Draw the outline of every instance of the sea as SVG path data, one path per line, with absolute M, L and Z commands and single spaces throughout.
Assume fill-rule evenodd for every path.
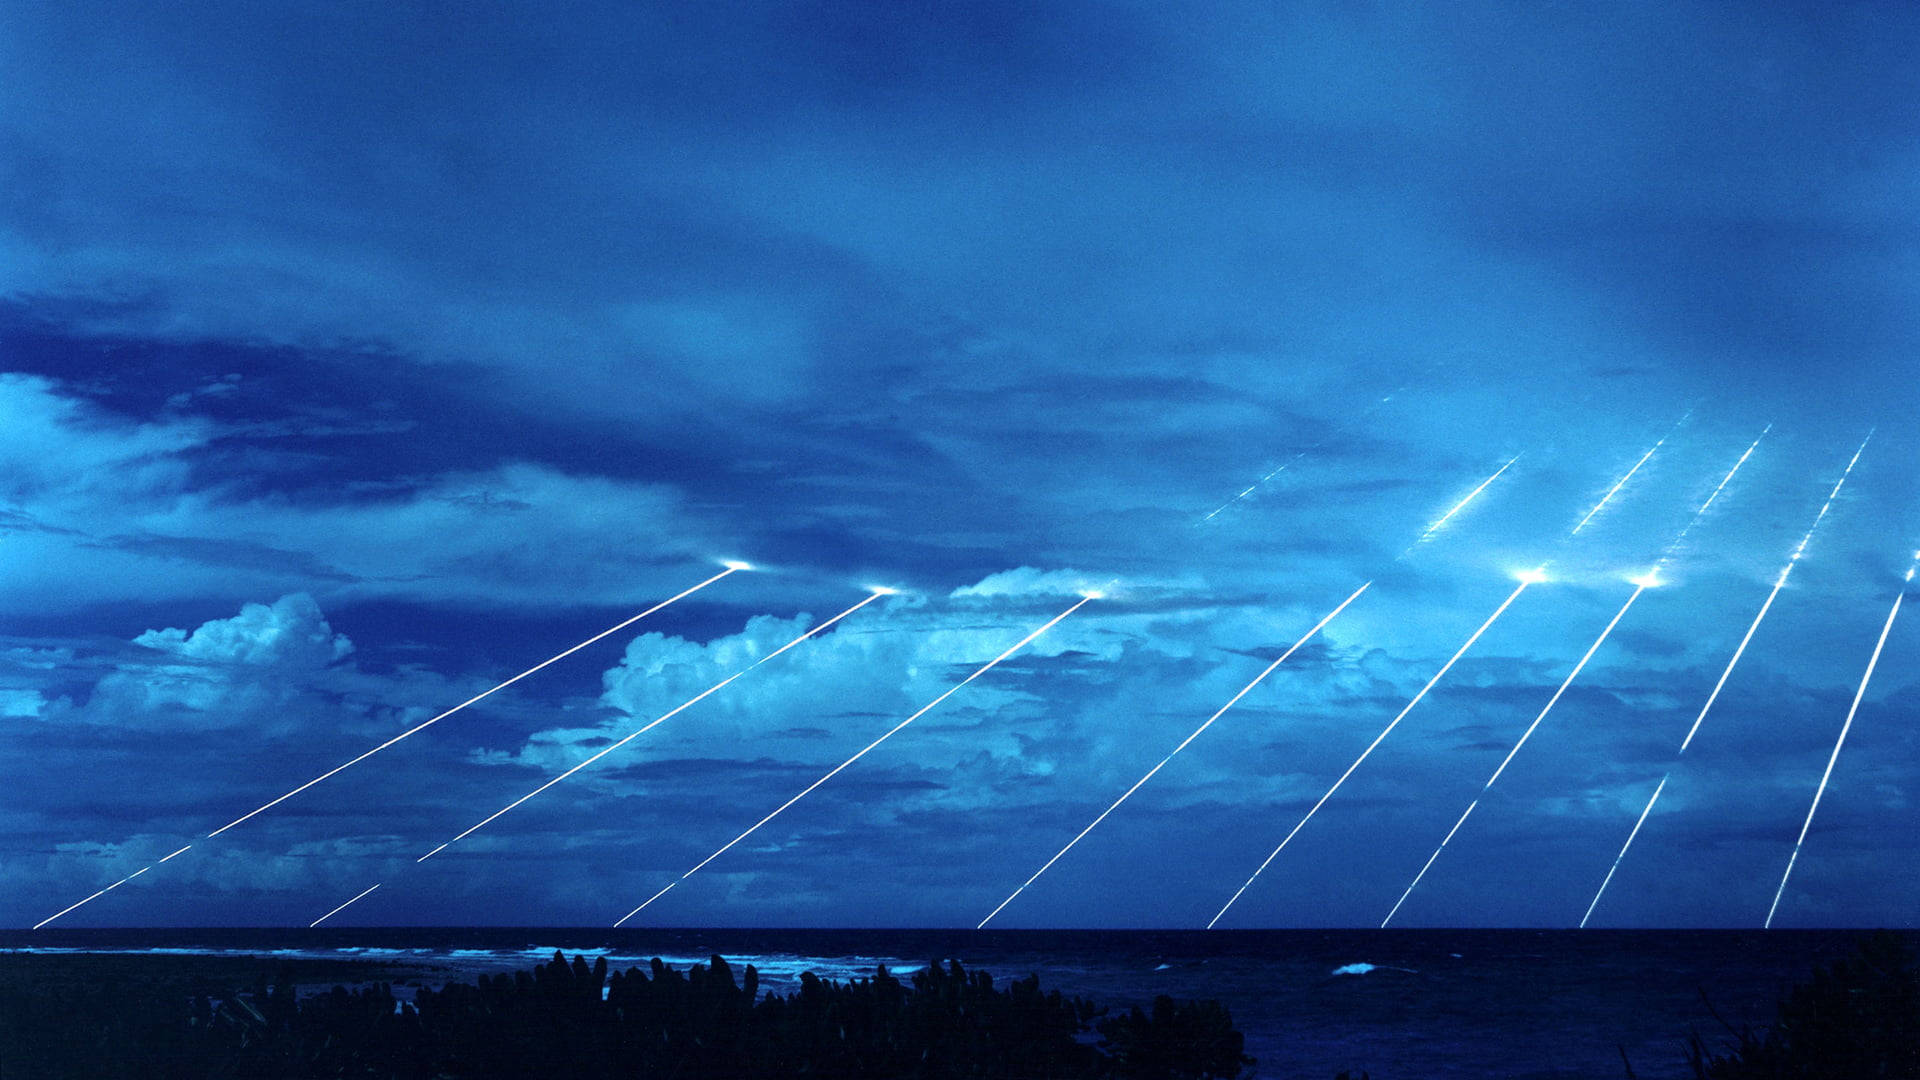
M 657 957 L 681 969 L 714 956 L 759 969 L 762 989 L 786 991 L 807 971 L 834 981 L 870 976 L 880 964 L 904 978 L 930 963 L 955 960 L 1005 981 L 1037 973 L 1043 986 L 1116 1008 L 1149 1004 L 1157 996 L 1219 1000 L 1228 1007 L 1262 1078 L 1330 1080 L 1343 1071 L 1377 1080 L 1511 1077 L 1515 1080 L 1666 1080 L 1690 1077 L 1685 1046 L 1694 1031 L 1714 1047 L 1728 1043 L 1735 1028 L 1768 1024 L 1780 995 L 1821 964 L 1847 955 L 1860 931 L 1370 930 L 1141 931 L 473 928 L 291 929 L 242 928 L 3 931 L 0 952 L 195 954 L 387 961 L 415 969 L 395 991 L 533 966 L 560 952 L 623 969 Z

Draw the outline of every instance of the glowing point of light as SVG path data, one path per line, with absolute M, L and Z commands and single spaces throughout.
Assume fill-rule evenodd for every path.
M 1092 597 L 1083 598 L 1022 638 L 848 758 L 688 870 L 677 880 L 686 880 L 801 800 L 925 714 L 1045 633 L 1091 601 Z M 623 924 L 664 894 L 668 889 L 663 889 L 621 918 L 615 925 Z
M 1250 692 L 1370 587 L 1372 581 L 1363 584 L 1299 638 L 1280 656 L 1222 706 L 1080 832 L 976 925 L 976 929 L 981 929 L 1009 904 L 1155 775 L 1202 733 Z
M 897 595 L 900 591 L 896 588 L 885 586 L 874 585 L 866 587 L 870 593 L 880 596 L 884 596 Z
M 1090 600 L 1100 599 L 1104 598 L 1105 593 L 1099 590 L 1090 589 L 1079 591 L 1077 594 L 1085 599 Z
M 299 794 L 334 775 L 491 695 L 596 642 L 733 573 L 737 568 L 730 566 L 721 572 L 555 655 L 378 745 L 348 761 L 207 834 L 207 838 L 212 838 L 291 797 Z
M 1545 705 L 1515 743 L 1485 783 L 1481 796 L 1491 789 L 1564 695 L 1647 587 L 1642 584 L 1629 596 L 1568 674 Z M 1401 908 L 1478 804 L 1477 796 L 1460 816 L 1380 924 L 1384 929 Z
M 1317 812 L 1426 695 L 1532 583 L 1523 579 L 1496 609 L 1470 636 L 1386 726 L 1293 828 L 1209 922 L 1206 927 L 1211 930 Z
M 752 564 L 738 560 L 722 560 L 721 565 L 727 569 L 733 571 L 750 571 L 754 569 Z
M 540 794 L 631 742 L 639 736 L 717 692 L 752 670 L 825 630 L 859 609 L 879 599 L 882 594 L 872 593 L 836 616 L 811 628 L 756 662 L 747 669 L 736 672 L 571 767 L 523 796 L 498 810 L 416 860 L 422 862 Z
M 1525 584 L 1538 584 L 1548 580 L 1546 568 L 1544 566 L 1516 573 L 1513 577 Z
M 1642 589 L 1657 587 L 1663 584 L 1659 578 L 1657 568 L 1649 570 L 1640 576 L 1629 578 L 1628 582 Z
M 316 927 L 322 922 L 355 903 L 380 887 L 379 882 L 372 886 L 310 923 L 309 929 Z
M 1769 929 L 1820 802 L 1828 785 L 1834 768 L 1904 598 L 1902 593 L 1897 594 L 1848 711 L 1791 854 L 1781 881 L 1762 927 Z
M 1709 694 L 1682 742 L 1676 756 L 1684 755 L 1696 736 L 1743 655 L 1789 578 L 1795 563 L 1794 559 L 1789 559 L 1779 573 L 1771 589 Z M 1645 807 L 1587 912 L 1589 917 L 1634 841 L 1666 782 L 1664 777 Z M 1820 511 L 1795 550 L 1795 558 L 1805 548 L 1873 434 L 1871 430 L 1856 452 Z

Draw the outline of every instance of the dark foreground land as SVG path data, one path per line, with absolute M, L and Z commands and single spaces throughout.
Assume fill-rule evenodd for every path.
M 1150 1010 L 1107 1011 L 1086 1000 L 1040 990 L 1037 976 L 996 987 L 987 973 L 965 971 L 957 962 L 923 969 L 904 984 L 881 967 L 872 978 L 833 984 L 805 974 L 796 993 L 760 995 L 753 966 L 737 974 L 719 957 L 681 973 L 660 962 L 622 972 L 557 956 L 532 970 L 418 990 L 410 1003 L 397 1001 L 388 982 L 301 996 L 296 986 L 329 976 L 356 981 L 393 974 L 370 964 L 293 963 L 206 957 L 14 956 L 0 970 L 0 1078 L 440 1077 L 795 1077 L 1199 1078 L 1239 1076 L 1252 1064 L 1228 1013 L 1216 1003 L 1158 999 Z
M 617 1077 L 1020 1078 L 1220 1078 L 1247 1075 L 1253 1065 L 1227 1011 L 1216 1003 L 1157 999 L 1150 1009 L 1112 1010 L 1041 988 L 1037 976 L 996 987 L 989 975 L 953 964 L 929 966 L 904 983 L 881 966 L 872 977 L 835 983 L 804 974 L 794 993 L 762 993 L 753 966 L 736 971 L 718 957 L 680 972 L 658 961 L 622 972 L 560 956 L 534 969 L 445 984 L 446 970 L 383 962 L 196 955 L 0 954 L 0 1080 L 81 1077 L 122 1078 L 364 1077 L 369 1078 Z M 1726 1025 L 1692 1033 L 1686 1071 L 1699 1080 L 1920 1078 L 1920 982 L 1909 947 L 1896 935 L 1877 933 L 1782 996 L 1773 1022 L 1755 1027 Z M 1485 1050 L 1485 1077 L 1518 1075 L 1491 1044 Z M 410 1001 L 395 998 L 394 984 L 415 988 Z M 1262 1073 L 1295 1076 L 1282 1060 Z M 1616 1076 L 1634 1076 L 1624 1059 Z

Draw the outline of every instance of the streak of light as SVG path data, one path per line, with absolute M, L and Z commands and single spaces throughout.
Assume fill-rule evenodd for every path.
M 425 853 L 416 860 L 416 864 L 422 863 L 526 802 L 581 771 L 669 719 L 691 707 L 762 665 L 821 632 L 869 604 L 891 593 L 875 590 L 862 600 L 835 616 L 817 625 L 740 671 L 736 672 L 597 752 Z
M 1636 587 L 1560 685 L 1545 706 L 1523 733 L 1477 795 L 1448 831 L 1434 851 L 1381 923 L 1382 929 L 1388 925 L 1416 888 L 1472 812 L 1613 631 L 1646 588 L 1659 586 L 1659 571 L 1669 557 L 1664 553 L 1653 567 L 1631 581 Z M 1745 463 L 1771 428 L 1770 423 L 1741 456 L 1667 549 L 1669 555 L 1700 519 L 1706 509 Z
M 1195 526 L 1203 525 L 1259 489 L 1275 477 L 1326 444 L 1331 439 L 1330 435 L 1295 454 L 1226 501 L 1194 522 Z M 1407 389 L 1409 384 L 1398 387 L 1355 416 L 1342 426 L 1342 430 L 1371 414 L 1389 402 L 1398 394 Z
M 1769 423 L 1742 455 L 1706 500 L 1696 512 L 1695 521 L 1708 509 L 1752 454 L 1759 444 L 1770 431 L 1773 424 Z M 1690 530 L 1692 523 L 1687 526 Z
M 557 654 L 432 718 L 419 724 L 234 820 L 208 834 L 208 839 L 216 836 L 283 801 L 306 790 L 340 772 L 489 696 L 598 641 L 725 577 L 746 568 L 745 564 L 728 563 L 721 572 Z
M 1872 429 L 1856 450 L 1839 479 L 1829 493 L 1814 521 L 1796 546 L 1777 576 L 1772 587 L 1691 725 L 1676 754 L 1676 759 L 1685 754 L 1781 590 L 1785 587 L 1794 566 L 1802 556 L 1815 531 L 1831 508 L 1841 489 L 1874 433 Z M 1653 793 L 1583 917 L 1580 926 L 1585 926 L 1625 857 L 1671 773 L 1670 769 Z
M 1814 522 L 1796 547 L 1789 560 L 1789 566 L 1782 571 L 1782 580 L 1791 568 L 1791 563 L 1797 561 L 1802 557 L 1815 529 L 1832 507 L 1841 489 L 1874 433 L 1871 429 L 1868 435 L 1859 446 L 1828 496 Z
M 685 880 L 754 833 L 806 796 L 970 683 L 1042 635 L 1096 597 L 1098 593 L 1086 593 L 1078 601 L 974 671 L 898 724 L 851 756 L 684 873 L 678 880 Z M 614 928 L 621 926 L 664 894 L 668 889 L 663 889 L 616 921 Z
M 1449 521 L 1469 504 L 1511 466 L 1519 460 L 1521 456 L 1517 455 L 1505 463 L 1494 473 L 1485 479 L 1467 495 L 1437 520 L 1415 541 L 1416 545 L 1427 541 Z
M 1599 901 L 1618 869 L 1633 841 L 1644 824 L 1671 775 L 1671 770 L 1662 778 L 1641 813 L 1621 850 L 1614 861 L 1600 887 L 1578 925 L 1581 929 L 1585 928 Z
M 1606 493 L 1574 528 L 1569 535 L 1577 535 L 1604 507 L 1654 454 L 1672 434 L 1668 434 L 1653 445 Z
M 309 928 L 313 928 L 379 888 L 381 884 L 377 883 L 310 923 Z
M 1842 726 L 1791 854 L 1787 866 L 1762 928 L 1769 929 L 1809 830 L 1812 821 L 1829 782 L 1835 765 L 1905 595 L 1904 588 L 1895 598 Z M 1905 580 L 1911 582 L 1912 571 L 1911 567 Z
M 1277 467 L 1267 473 L 1221 505 L 1203 516 L 1195 524 L 1204 524 L 1256 491 L 1273 478 L 1308 455 L 1312 448 L 1298 452 Z
M 151 869 L 151 865 L 142 868 L 127 876 L 109 885 L 93 894 L 34 925 L 32 929 L 37 930 L 73 910 L 117 888 Z
M 1642 593 L 1648 588 L 1650 584 L 1640 584 L 1626 600 L 1578 662 L 1568 674 L 1547 703 L 1522 734 L 1473 800 L 1448 832 L 1381 923 L 1381 927 L 1385 928 L 1421 881 L 1467 818 L 1537 729 Z
M 1528 576 L 1522 578 L 1517 586 L 1498 607 L 1473 633 L 1379 734 L 1301 819 L 1208 923 L 1207 928 L 1211 930 L 1226 913 L 1317 812 L 1451 668 L 1504 613 L 1533 582 Z
M 536 796 L 574 775 L 647 732 L 750 672 L 888 594 L 876 591 L 837 615 L 813 627 L 744 669 L 729 676 L 549 780 L 520 798 L 513 801 L 420 857 L 416 862 L 422 862 L 475 832 Z
M 727 562 L 721 572 L 549 658 L 439 714 L 261 805 L 207 834 L 205 839 L 216 837 L 255 816 L 307 790 L 354 765 L 568 656 L 734 573 L 749 568 L 745 563 Z M 36 929 L 100 897 L 121 883 L 116 883 L 66 908 L 36 925 Z M 164 862 L 188 849 L 182 848 L 158 862 Z
M 1689 746 L 1780 591 L 1784 588 L 1796 563 L 1800 560 L 1814 532 L 1831 508 L 1834 501 L 1866 445 L 1864 440 L 1822 506 L 1813 523 L 1803 536 L 1780 571 L 1769 593 L 1682 742 L 1679 753 L 1684 753 Z
M 1138 780 L 984 918 L 975 929 L 982 928 L 1011 902 L 1163 768 L 1202 733 L 1264 680 L 1310 639 L 1356 600 L 1373 582 L 1363 584 L 1299 638 L 1276 659 L 1174 748 L 1170 753 Z

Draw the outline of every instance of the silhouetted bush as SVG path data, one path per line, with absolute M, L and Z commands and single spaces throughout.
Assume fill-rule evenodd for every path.
M 1233 1077 L 1253 1061 L 1243 1055 L 1244 1038 L 1233 1025 L 1227 1010 L 1216 1001 L 1177 1002 L 1165 995 L 1155 999 L 1150 1016 L 1135 1006 L 1129 1013 L 1099 1021 L 1102 1048 L 1112 1054 L 1117 1076 L 1135 1080 L 1193 1080 L 1201 1077 Z
M 1728 1029 L 1735 1040 L 1723 1047 L 1728 1053 L 1711 1052 L 1697 1033 L 1690 1038 L 1689 1060 L 1698 1080 L 1855 1080 L 1920 1077 L 1920 980 L 1907 947 L 1897 935 L 1882 930 L 1866 937 L 1849 957 L 1817 969 L 1809 981 L 1791 990 L 1779 1004 L 1776 1022 L 1759 1034 L 1750 1028 Z
M 397 1004 L 388 983 L 297 998 L 284 980 L 217 1000 L 165 983 L 144 997 L 85 987 L 56 999 L 30 994 L 0 999 L 0 1077 L 333 1077 L 392 1078 L 803 1077 L 836 1080 L 871 1078 L 1038 1078 L 1136 1080 L 1237 1076 L 1250 1064 L 1228 1012 L 1216 1003 L 1157 1000 L 1152 1010 L 1109 1017 L 1087 1000 L 1041 991 L 1035 976 L 995 989 L 991 977 L 954 962 L 916 972 L 907 986 L 881 966 L 872 978 L 835 983 L 805 973 L 793 994 L 759 996 L 758 973 L 749 965 L 739 975 L 719 956 L 681 973 L 654 959 L 648 969 L 609 973 L 604 957 L 593 965 L 558 955 L 536 969 L 419 991 L 413 1003 Z M 1100 1045 L 1089 1043 L 1097 1019 Z

